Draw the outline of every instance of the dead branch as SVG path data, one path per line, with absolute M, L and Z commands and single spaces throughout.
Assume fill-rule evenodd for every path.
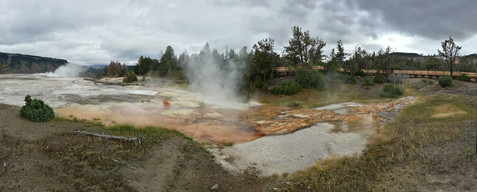
M 168 141 L 166 141 L 163 145 L 162 147 L 164 151 L 165 149 L 165 145 L 166 145 Z
M 141 143 L 141 131 L 140 129 L 139 133 L 137 137 L 128 138 L 130 137 L 115 136 L 111 135 L 100 134 L 88 132 L 82 131 L 78 130 L 72 132 L 78 134 L 92 136 L 108 139 L 112 139 L 121 140 L 130 141 L 128 142 L 137 141 L 140 145 Z
M 129 168 L 136 170 L 137 170 L 137 168 L 133 166 L 132 166 L 126 161 L 118 159 L 112 159 L 113 161 L 118 163 L 121 164 L 125 165 Z

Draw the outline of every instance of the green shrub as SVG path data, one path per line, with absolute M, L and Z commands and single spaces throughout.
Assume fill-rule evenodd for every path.
M 351 75 L 350 75 L 346 77 L 345 82 L 347 84 L 355 85 L 357 82 L 356 78 L 355 78 Z
M 463 74 L 462 74 L 456 78 L 456 80 L 463 81 L 468 81 L 466 82 L 470 81 L 470 77 L 468 77 L 465 73 Z
M 372 82 L 371 78 L 364 78 L 363 83 L 362 81 L 362 86 L 365 87 L 369 87 L 374 85 L 373 80 Z
M 363 77 L 367 75 L 362 71 L 358 71 L 360 72 L 356 72 L 355 75 L 356 76 L 358 76 Z
M 403 93 L 399 88 L 399 87 L 392 84 L 385 84 L 384 86 L 383 84 L 382 90 L 380 95 L 383 97 L 390 97 L 392 98 L 397 97 L 403 94 Z
M 281 82 L 279 86 L 272 87 L 270 90 L 271 93 L 276 94 L 293 95 L 299 92 L 301 88 L 299 84 L 297 82 L 291 81 L 284 81 L 286 82 Z
M 20 111 L 20 115 L 21 117 L 29 119 L 31 121 L 40 122 L 49 121 L 55 118 L 54 113 L 54 112 L 52 108 L 39 99 L 34 99 L 32 100 L 30 95 L 27 95 L 25 98 L 26 105 L 22 107 Z
M 446 87 L 451 85 L 452 83 L 452 78 L 449 76 L 442 76 L 438 78 L 439 85 L 443 86 L 441 87 Z
M 384 79 L 381 73 L 377 72 L 374 76 L 373 81 L 375 83 L 380 84 L 384 83 Z
M 281 86 L 274 86 L 276 87 L 272 87 L 270 90 L 270 92 L 276 95 L 284 93 L 283 92 L 283 90 Z
M 324 78 L 322 74 L 317 70 L 313 70 L 315 69 L 311 70 L 297 70 L 295 73 L 295 80 L 301 87 L 306 88 L 312 88 L 323 89 L 324 87 Z
M 255 88 L 261 89 L 263 86 L 263 82 L 261 78 L 257 76 L 255 79 L 255 80 L 254 84 Z
M 135 72 L 129 71 L 125 76 L 123 79 L 123 82 L 128 83 L 135 82 L 133 81 L 138 81 L 136 74 L 133 73 Z
M 300 90 L 300 85 L 298 83 L 294 82 L 293 82 L 287 86 L 284 86 L 284 94 L 287 95 L 293 95 L 299 92 Z
M 420 80 L 424 83 L 426 83 L 430 85 L 434 84 L 434 82 L 433 81 L 429 79 L 430 80 L 426 79 L 422 79 Z

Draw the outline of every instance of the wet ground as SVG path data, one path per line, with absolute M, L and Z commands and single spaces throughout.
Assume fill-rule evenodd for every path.
M 155 85 L 137 86 L 118 86 L 98 84 L 78 78 L 61 78 L 35 75 L 0 75 L 0 103 L 21 106 L 25 95 L 30 94 L 32 97 L 42 99 L 55 109 L 55 114 L 60 117 L 84 119 L 101 122 L 106 125 L 119 124 L 130 124 L 138 126 L 159 126 L 175 129 L 199 141 L 213 144 L 233 142 L 237 144 L 222 149 L 211 147 L 210 149 L 224 167 L 237 171 L 246 170 L 250 165 L 256 168 L 264 175 L 297 171 L 311 165 L 317 160 L 329 157 L 358 154 L 364 148 L 368 138 L 382 125 L 395 117 L 401 108 L 414 102 L 412 97 L 401 98 L 388 103 L 363 104 L 351 102 L 334 104 L 321 107 L 304 109 L 278 106 L 262 105 L 254 101 L 243 103 L 232 101 L 224 101 L 217 103 L 206 101 L 207 96 L 191 92 L 183 88 L 165 87 Z

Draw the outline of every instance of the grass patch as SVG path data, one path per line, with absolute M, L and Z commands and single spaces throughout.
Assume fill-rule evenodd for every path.
M 142 140 L 148 142 L 158 142 L 169 136 L 179 136 L 190 142 L 194 142 L 192 138 L 186 136 L 178 131 L 162 127 L 147 126 L 145 127 L 136 127 L 132 125 L 125 124 L 123 125 L 115 125 L 105 128 L 108 130 L 114 131 L 116 134 L 125 136 L 134 137 L 138 135 L 141 130 Z
M 342 84 L 338 84 L 338 85 L 321 90 L 313 89 L 303 89 L 295 95 L 288 96 L 284 95 L 276 95 L 269 93 L 257 90 L 256 94 L 256 98 L 258 98 L 259 102 L 272 105 L 285 106 L 295 106 L 303 108 L 309 108 L 327 105 L 328 104 L 344 102 L 351 102 L 351 101 L 363 103 L 382 102 L 392 100 L 387 98 L 383 98 L 379 96 L 380 86 L 375 86 L 368 89 L 361 88 L 361 87 L 356 85 Z

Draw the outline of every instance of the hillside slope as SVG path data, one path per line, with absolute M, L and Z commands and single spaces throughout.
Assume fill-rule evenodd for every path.
M 34 73 L 53 72 L 59 67 L 66 64 L 68 60 L 61 59 L 44 57 L 27 55 L 18 54 L 4 53 L 0 52 L 0 73 Z

